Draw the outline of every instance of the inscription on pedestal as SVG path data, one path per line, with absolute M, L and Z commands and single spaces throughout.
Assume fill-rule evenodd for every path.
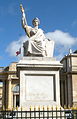
M 54 87 L 53 82 L 53 76 L 39 76 L 41 75 L 33 76 L 26 76 L 25 74 L 25 79 L 24 80 L 26 87 L 25 86 L 26 95 L 25 99 L 28 100 L 54 100 L 54 90 L 52 89 L 54 89 L 53 85 Z

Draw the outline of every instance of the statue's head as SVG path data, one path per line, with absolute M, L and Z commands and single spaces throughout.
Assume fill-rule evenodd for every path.
M 32 24 L 35 26 L 38 26 L 40 23 L 40 21 L 37 17 L 32 20 Z

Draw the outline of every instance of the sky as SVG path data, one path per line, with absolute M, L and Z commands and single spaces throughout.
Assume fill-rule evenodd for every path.
M 14 62 L 19 61 L 22 56 L 23 55 L 17 56 L 16 57 L 16 52 L 22 45 L 25 40 L 27 40 L 27 37 L 23 28 L 22 29 L 21 21 L 21 17 L 22 17 L 20 9 L 20 4 L 22 4 L 25 10 L 26 15 L 27 19 L 28 25 L 32 26 L 32 19 L 36 17 L 38 17 L 40 20 L 40 25 L 39 27 L 44 30 L 44 32 L 47 38 L 54 40 L 55 44 L 54 53 L 54 58 L 55 56 L 57 60 L 61 60 L 63 57 L 69 53 L 69 49 L 71 48 L 73 52 L 76 50 L 77 50 L 77 0 L 0 0 L 0 67 L 4 66 L 4 67 L 8 66 L 11 62 Z

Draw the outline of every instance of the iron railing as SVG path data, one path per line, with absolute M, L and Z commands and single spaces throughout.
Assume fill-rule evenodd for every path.
M 77 110 L 65 109 L 66 110 L 62 109 L 57 110 L 59 109 L 53 110 L 54 109 L 50 110 L 49 109 L 45 110 L 40 110 L 36 111 L 36 110 L 31 111 L 33 110 L 25 111 L 20 110 L 22 111 L 12 111 L 14 110 L 10 111 L 0 111 L 0 119 L 77 119 Z

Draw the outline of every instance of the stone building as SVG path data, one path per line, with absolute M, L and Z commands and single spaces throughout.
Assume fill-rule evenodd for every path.
M 3 85 L 1 81 L 0 86 L 0 109 L 2 106 L 2 93 Z
M 3 82 L 3 85 L 1 89 L 2 93 L 1 92 L 2 96 L 1 101 L 2 107 L 3 109 L 7 108 L 5 109 L 11 109 L 11 108 L 19 106 L 19 87 L 20 83 L 19 79 L 17 75 L 17 68 L 16 68 L 18 63 L 16 62 L 11 63 L 9 66 L 1 68 L 0 69 L 0 81 Z M 57 96 L 59 97 L 56 96 L 60 94 L 57 94 L 61 92 L 58 90 L 60 86 L 58 85 L 56 85 L 56 89 L 54 89 L 55 92 L 54 92 L 51 90 L 52 93 L 54 93 L 54 96 L 51 98 L 58 101 L 56 102 L 59 102 L 60 105 L 60 99 L 59 101 L 60 96 Z M 53 71 L 54 72 L 58 72 L 58 73 L 57 73 L 53 75 L 52 74 L 50 75 L 48 74 L 49 78 L 51 76 L 52 77 L 48 79 L 50 80 L 50 79 L 54 79 L 52 78 L 56 75 L 57 78 L 57 83 L 55 79 L 56 84 L 60 83 L 58 81 L 60 79 L 58 79 L 59 72 L 56 70 L 60 69 L 59 68 L 59 63 L 57 67 L 57 65 L 56 63 L 54 69 L 57 71 Z M 53 89 L 54 86 L 55 88 L 55 83 L 53 87 L 52 86 L 51 84 L 51 89 Z M 46 72 L 46 71 L 45 67 L 42 69 L 45 69 L 45 74 Z M 55 61 L 57 63 L 59 62 Z M 51 71 L 49 71 L 49 72 L 53 72 Z M 43 77 L 43 76 L 44 75 L 40 76 Z M 55 81 L 53 80 L 51 80 L 51 81 Z M 55 93 L 56 91 L 58 93 Z M 44 102 L 43 106 L 45 104 Z M 52 85 L 53 83 L 51 82 Z M 54 102 L 53 100 L 52 102 Z M 55 102 L 54 104 L 56 104 Z M 31 69 L 32 71 L 32 68 Z
M 77 106 L 77 52 L 71 53 L 73 52 L 69 53 L 66 57 L 65 55 L 62 59 L 61 62 L 63 65 L 63 67 L 60 72 L 60 91 L 61 93 L 60 92 L 61 101 L 61 105 L 64 106 L 64 105 L 69 106 L 73 106 L 73 105 Z
M 0 81 L 3 82 L 2 95 L 2 104 L 3 108 L 9 108 L 9 109 L 13 107 L 15 107 L 19 105 L 19 81 L 17 76 L 16 75 L 16 62 L 11 63 L 8 67 L 2 68 L 1 67 L 0 74 Z
M 76 107 L 77 103 L 77 52 L 73 52 L 75 53 L 71 53 L 66 56 L 63 57 L 61 61 L 62 65 L 63 63 L 63 68 L 61 68 L 60 73 L 60 101 L 62 106 L 66 105 L 67 106 L 71 106 L 75 105 Z M 2 83 L 0 83 L 0 107 L 3 106 L 3 108 L 9 108 L 9 109 L 13 107 L 19 106 L 19 83 L 20 83 L 18 78 L 17 75 L 17 71 L 16 66 L 17 62 L 15 62 L 11 63 L 8 67 L 0 67 L 0 82 L 4 82 Z

